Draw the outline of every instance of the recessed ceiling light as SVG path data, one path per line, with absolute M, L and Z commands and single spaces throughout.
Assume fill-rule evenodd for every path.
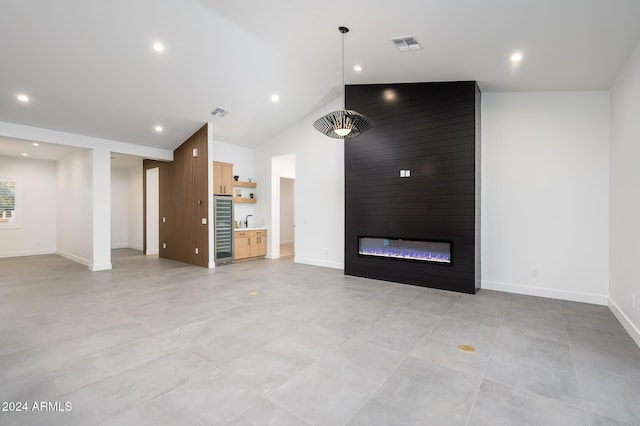
M 157 42 L 153 44 L 153 47 L 154 51 L 159 53 L 163 52 L 165 48 L 163 44 L 159 42 Z
M 386 101 L 394 101 L 396 98 L 396 93 L 395 91 L 391 89 L 388 89 L 383 92 L 383 96 Z
M 359 65 L 355 65 L 354 67 L 354 71 L 359 72 L 363 71 L 362 70 L 362 67 Z
M 25 94 L 20 94 L 16 97 L 18 101 L 24 102 L 29 102 L 30 98 Z
M 23 153 L 20 155 L 24 156 L 28 156 L 28 154 L 27 153 Z
M 154 128 L 155 131 L 159 133 L 163 131 L 163 127 L 160 125 L 156 125 Z
M 272 94 L 271 97 L 271 101 L 274 102 L 278 102 L 279 100 L 279 95 L 277 94 Z
M 510 56 L 510 61 L 515 63 L 519 62 L 523 59 L 523 55 L 517 51 Z
M 33 141 L 32 146 L 37 147 L 39 146 L 39 143 L 35 142 L 34 143 Z

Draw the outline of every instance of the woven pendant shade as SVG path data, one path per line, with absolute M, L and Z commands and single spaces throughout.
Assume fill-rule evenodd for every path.
M 342 109 L 330 113 L 316 120 L 313 125 L 315 129 L 328 136 L 333 138 L 342 139 L 349 137 L 355 137 L 372 127 L 373 123 L 369 118 L 355 111 L 351 110 Z
M 354 137 L 359 135 L 372 127 L 373 121 L 367 117 L 353 110 L 349 110 L 343 109 L 334 111 L 316 120 L 313 125 L 315 129 L 329 137 L 340 139 L 344 139 Z M 342 26 L 338 28 L 342 36 L 342 84 L 344 88 L 344 42 L 345 34 L 350 30 L 346 27 Z

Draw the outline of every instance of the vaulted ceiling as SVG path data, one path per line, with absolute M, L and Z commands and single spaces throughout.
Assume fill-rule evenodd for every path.
M 401 0 L 377 2 L 361 0 L 312 2 L 296 0 L 108 0 L 3 0 L 0 4 L 0 121 L 10 122 L 150 146 L 173 149 L 207 121 L 212 121 L 216 140 L 253 147 L 341 95 L 341 39 L 336 27 L 344 25 L 352 29 L 346 37 L 345 74 L 346 84 L 463 80 L 477 80 L 482 91 L 608 90 L 640 38 L 640 0 Z M 406 52 L 397 51 L 390 38 L 410 35 L 416 37 L 423 49 Z M 525 56 L 518 65 L 511 64 L 508 57 L 517 50 Z M 231 111 L 223 118 L 215 118 L 210 113 L 218 106 Z M 22 103 L 15 99 L 19 93 L 29 94 L 30 102 Z M 165 48 L 161 54 L 152 50 L 154 42 L 162 42 Z M 157 124 L 164 128 L 159 134 L 153 130 Z M 274 93 L 280 97 L 277 103 L 270 99 Z M 362 72 L 353 71 L 356 64 L 362 66 Z

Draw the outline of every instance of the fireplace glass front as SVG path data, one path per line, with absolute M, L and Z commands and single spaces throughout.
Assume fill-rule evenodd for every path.
M 403 259 L 450 264 L 451 262 L 451 244 L 448 242 L 440 242 L 416 240 L 399 239 L 364 237 L 359 237 L 359 255 L 372 256 Z

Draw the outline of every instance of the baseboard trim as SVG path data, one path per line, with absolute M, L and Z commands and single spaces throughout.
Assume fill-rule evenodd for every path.
M 5 253 L 0 253 L 0 258 L 20 257 L 31 256 L 51 254 L 56 254 L 56 250 L 38 250 L 34 251 L 15 252 Z
M 608 306 L 608 296 L 596 294 L 558 290 L 554 289 L 517 285 L 516 284 L 486 281 L 483 280 L 481 286 L 483 289 L 500 291 L 511 293 L 535 296 L 563 300 Z
M 335 269 L 344 269 L 344 264 L 340 262 L 333 262 L 321 260 L 314 259 L 302 258 L 296 256 L 294 259 L 294 263 L 306 264 L 310 265 L 330 268 Z
M 110 263 L 105 263 L 101 264 L 93 264 L 89 265 L 89 269 L 93 272 L 108 270 L 111 270 L 112 268 L 112 264 Z
M 159 255 L 159 251 L 153 251 L 147 250 L 146 255 L 148 256 L 155 255 Z
M 610 297 L 608 300 L 608 305 L 610 309 L 614 315 L 622 325 L 638 346 L 640 347 L 640 329 L 633 324 L 633 323 L 620 308 Z
M 91 266 L 91 262 L 87 259 L 85 259 L 67 252 L 59 250 L 57 250 L 56 253 L 61 256 L 80 264 L 90 267 Z
M 120 249 L 129 248 L 128 244 L 126 243 L 122 243 L 124 244 L 113 244 L 111 247 L 111 249 Z
M 142 245 L 128 244 L 126 248 L 128 248 L 140 251 L 144 250 Z

